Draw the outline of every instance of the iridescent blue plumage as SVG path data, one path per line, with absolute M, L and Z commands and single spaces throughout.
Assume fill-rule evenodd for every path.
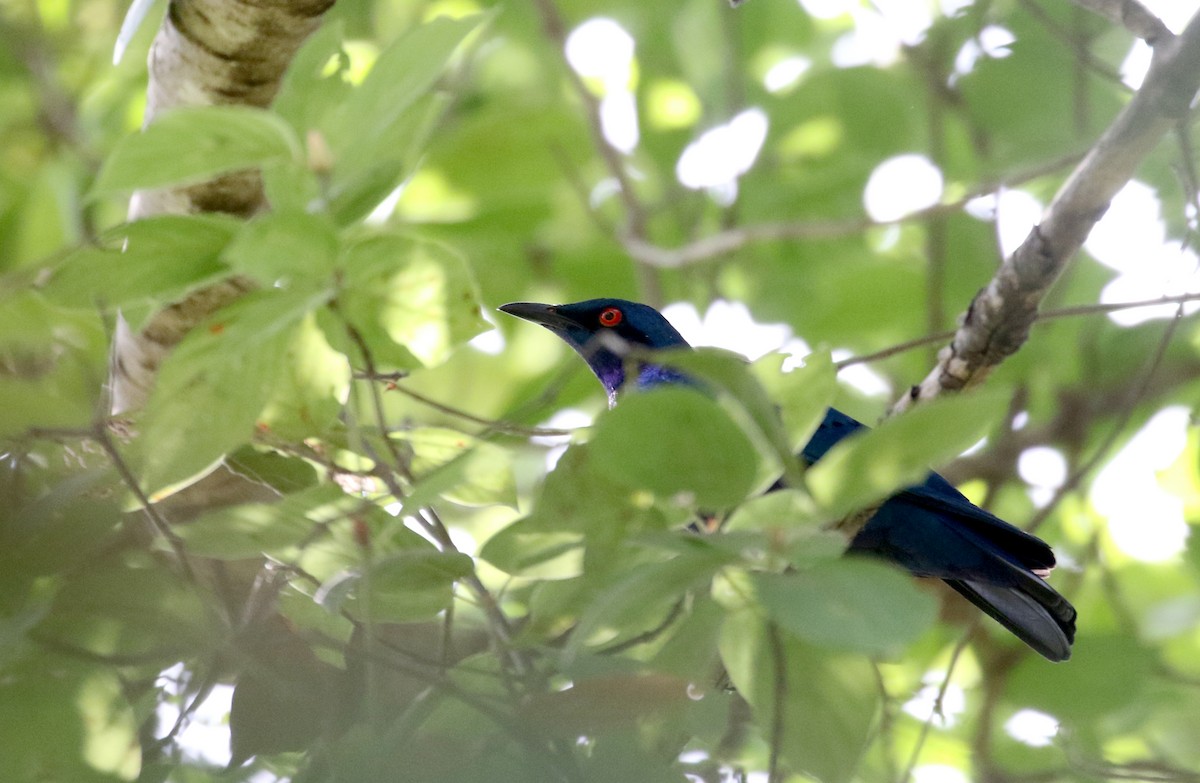
M 1071 604 L 1042 579 L 1055 564 L 1053 552 L 1044 542 L 977 507 L 939 475 L 931 472 L 923 483 L 904 489 L 887 500 L 852 540 L 848 551 L 872 554 L 896 562 L 918 576 L 940 578 L 1045 657 L 1056 662 L 1069 658 L 1074 637 L 1076 612 Z M 605 387 L 612 405 L 626 382 L 626 365 L 637 367 L 636 385 L 643 387 L 661 383 L 689 382 L 683 375 L 649 361 L 644 352 L 689 345 L 660 313 L 646 305 L 619 299 L 596 299 L 567 305 L 512 303 L 499 308 L 504 312 L 541 324 L 562 338 L 584 358 Z M 829 409 L 822 424 L 799 455 L 808 465 L 818 461 L 835 443 L 865 426 L 836 409 Z

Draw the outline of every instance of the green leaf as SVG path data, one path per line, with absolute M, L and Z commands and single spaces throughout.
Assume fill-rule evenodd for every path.
M 434 473 L 444 474 L 436 478 L 444 488 L 439 491 L 445 498 L 464 505 L 477 506 L 500 504 L 515 506 L 517 498 L 510 452 L 504 448 L 452 429 L 433 427 L 421 427 L 394 433 L 393 437 L 407 442 L 413 450 L 412 469 L 420 483 L 432 480 Z
M 814 776 L 824 783 L 843 783 L 853 777 L 871 736 L 878 708 L 878 696 L 874 673 L 866 659 L 830 653 L 804 643 L 768 624 L 751 608 L 728 613 L 720 632 L 719 647 L 723 662 L 737 691 L 750 703 L 761 732 L 768 741 L 777 725 L 783 758 L 794 770 Z
M 327 18 L 307 39 L 292 58 L 271 108 L 291 124 L 297 133 L 302 134 L 319 127 L 324 115 L 344 103 L 353 89 L 347 74 L 350 62 L 343 46 L 346 36 L 344 20 L 336 18 Z
M 220 173 L 257 167 L 277 161 L 301 159 L 301 147 L 292 130 L 281 118 L 269 111 L 249 106 L 224 105 L 176 108 L 160 113 L 146 129 L 120 140 L 102 168 L 90 195 L 97 196 L 121 193 L 139 189 L 200 182 Z
M 102 656 L 118 655 L 136 658 L 142 666 L 163 668 L 192 655 L 203 655 L 223 643 L 218 619 L 194 583 L 187 582 L 163 566 L 137 565 L 98 558 L 67 577 L 55 598 L 52 610 L 35 631 L 41 639 L 64 644 Z M 155 562 L 145 557 L 146 564 Z
M 455 19 L 443 16 L 412 28 L 382 51 L 366 78 L 328 120 L 327 131 L 336 162 L 336 176 L 369 172 L 377 164 L 403 158 L 407 152 L 397 131 L 403 128 L 408 110 L 432 89 L 463 40 L 487 18 L 483 14 Z
M 178 526 L 177 533 L 186 544 L 189 552 L 205 557 L 234 560 L 262 555 L 282 556 L 289 549 L 312 537 L 322 526 L 349 515 L 362 501 L 345 494 L 337 486 L 321 485 L 285 496 L 279 502 L 242 504 L 209 512 L 186 525 Z
M 792 483 L 798 482 L 800 473 L 793 448 L 787 437 L 777 408 L 751 370 L 743 356 L 716 348 L 702 348 L 693 350 L 686 349 L 661 352 L 661 362 L 701 381 L 713 388 L 718 389 L 745 412 L 756 432 L 770 447 Z
M 343 225 L 365 216 L 410 173 L 420 158 L 429 138 L 448 103 L 430 93 L 460 44 L 489 16 L 476 15 L 457 19 L 442 16 L 411 29 L 383 50 L 365 79 L 336 110 L 325 113 L 323 125 L 335 161 L 330 186 L 330 210 Z
M 292 283 L 298 281 L 322 283 L 331 275 L 339 247 L 338 235 L 330 222 L 326 217 L 295 211 L 277 211 L 257 217 L 246 224 L 225 250 L 222 257 L 232 271 L 246 275 L 267 286 Z
M 285 368 L 272 390 L 272 395 L 259 420 L 277 438 L 299 441 L 324 435 L 337 426 L 343 403 L 348 393 L 351 371 L 346 357 L 330 347 L 312 313 L 302 319 L 286 352 Z
M 758 469 L 758 455 L 751 441 L 716 402 L 694 389 L 683 387 L 664 387 L 629 395 L 616 408 L 599 417 L 589 445 L 598 470 L 631 488 L 648 490 L 661 498 L 671 499 L 684 494 L 687 504 L 713 510 L 729 507 L 743 500 L 754 486 Z
M 1109 635 L 1084 635 L 1077 639 L 1074 655 L 1069 665 L 1059 666 L 1033 655 L 1026 656 L 1014 670 L 1005 695 L 1015 702 L 1042 710 L 1060 718 L 1088 725 L 1123 710 L 1145 708 L 1148 690 L 1155 682 L 1155 673 L 1160 664 L 1158 654 L 1131 636 Z M 1047 681 L 1053 681 L 1054 687 L 1048 687 Z
M 1011 396 L 1007 389 L 990 388 L 977 392 L 946 396 L 917 406 L 901 415 L 886 420 L 876 429 L 849 437 L 838 443 L 806 473 L 806 485 L 830 521 L 888 497 L 898 489 L 920 482 L 932 467 L 956 456 L 978 441 L 1002 414 Z
M 576 445 L 567 450 L 545 481 L 531 515 L 513 523 L 488 539 L 479 556 L 508 573 L 547 579 L 563 579 L 576 576 L 583 571 L 584 548 L 593 560 L 613 556 L 629 537 L 647 530 L 661 530 L 668 526 L 663 511 L 597 467 L 589 446 Z
M 453 600 L 454 583 L 474 573 L 474 563 L 468 555 L 419 549 L 400 552 L 383 559 L 370 567 L 368 574 L 358 578 L 350 608 L 361 617 L 370 616 L 374 621 L 403 622 L 433 617 L 448 607 Z
M 753 364 L 752 369 L 774 399 L 779 401 L 779 415 L 782 419 L 787 438 L 789 453 L 799 452 L 816 431 L 833 399 L 837 389 L 836 373 L 829 351 L 816 351 L 806 356 L 803 365 L 788 372 L 782 372 L 781 364 L 786 357 L 780 354 L 769 354 Z
M 583 546 L 586 538 L 582 532 L 543 530 L 538 518 L 529 517 L 518 520 L 489 538 L 480 553 L 480 557 L 500 570 L 512 575 L 546 580 L 574 578 L 583 572 Z
M 614 674 L 575 679 L 570 687 L 555 692 L 535 694 L 521 705 L 520 719 L 523 725 L 534 726 L 552 736 L 575 738 L 582 735 L 610 732 L 623 728 L 632 728 L 642 719 L 675 711 L 688 703 L 689 680 L 662 673 Z M 639 771 L 630 769 L 640 780 L 644 780 Z
M 842 558 L 801 571 L 785 574 L 753 574 L 751 580 L 758 600 L 772 620 L 799 638 L 822 647 L 872 654 L 894 654 L 917 639 L 932 625 L 937 615 L 937 602 L 933 596 L 917 587 L 911 577 L 885 564 L 857 558 Z
M 227 274 L 229 269 L 219 261 L 220 254 L 242 223 L 226 216 L 212 215 L 158 216 L 123 225 L 106 232 L 101 247 L 85 247 L 72 252 L 54 269 L 45 289 L 47 297 L 68 306 L 87 308 L 124 308 L 137 304 L 175 300 L 190 288 Z
M 225 458 L 225 466 L 234 472 L 250 480 L 270 487 L 285 495 L 291 494 L 315 486 L 319 481 L 317 470 L 311 463 L 303 459 L 286 455 L 276 451 L 249 446 L 245 446 Z
M 415 27 L 389 45 L 379 56 L 367 77 L 341 108 L 339 115 L 332 127 L 333 142 L 339 150 L 349 149 L 358 144 L 378 145 L 387 142 L 378 138 L 388 130 L 410 105 L 431 89 L 462 41 L 486 19 L 486 15 L 475 15 L 454 19 L 442 16 Z
M 115 672 L 99 668 L 83 667 L 73 661 L 41 658 L 7 670 L 0 680 L 0 747 L 4 748 L 5 777 L 13 781 L 70 781 L 80 783 L 112 783 L 137 779 L 141 766 L 138 738 L 138 722 L 123 692 L 121 680 Z
M 40 294 L 26 289 L 10 293 L 0 291 L 0 376 L 0 435 L 21 433 L 31 427 L 86 428 L 95 417 L 105 369 L 103 350 L 105 339 L 99 320 L 93 314 L 65 311 L 51 305 Z
M 197 474 L 224 454 L 251 439 L 256 422 L 284 368 L 287 351 L 300 320 L 329 297 L 326 292 L 268 290 L 250 293 L 215 314 L 209 321 L 194 328 L 164 362 L 145 412 L 140 442 L 144 461 L 143 480 L 152 491 Z
M 752 530 L 791 529 L 814 529 L 820 518 L 818 512 L 811 499 L 802 490 L 790 488 L 767 492 L 760 496 L 752 498 L 737 507 L 723 526 L 722 531 L 729 532 Z
M 336 299 L 336 314 L 323 310 L 318 319 L 331 345 L 351 358 L 353 364 L 362 362 L 362 351 L 357 341 L 347 336 L 346 323 L 353 327 L 371 352 L 377 368 L 413 369 L 442 363 L 453 350 L 488 327 L 480 313 L 474 282 L 464 260 L 442 244 L 416 240 L 393 234 L 372 235 L 348 246 L 339 264 L 342 288 Z
M 615 576 L 616 582 L 591 600 L 576 626 L 563 652 L 568 660 L 580 653 L 585 646 L 610 643 L 645 631 L 661 622 L 673 604 L 691 590 L 702 585 L 719 569 L 735 559 L 729 554 L 711 546 L 693 546 L 685 553 L 666 560 L 644 563 Z

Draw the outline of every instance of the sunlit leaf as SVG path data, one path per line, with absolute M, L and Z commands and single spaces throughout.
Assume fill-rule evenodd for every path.
M 793 480 L 798 480 L 799 474 L 793 448 L 789 442 L 778 410 L 750 369 L 750 365 L 741 356 L 717 349 L 701 348 L 702 349 L 664 352 L 662 359 L 663 363 L 699 380 L 708 387 L 719 389 L 744 410 L 759 436 L 768 444 L 787 475 Z
M 833 520 L 886 497 L 898 489 L 920 482 L 932 467 L 959 454 L 978 441 L 999 418 L 1008 403 L 1010 394 L 1004 388 L 989 388 L 975 393 L 947 396 L 919 405 L 899 416 L 889 418 L 876 429 L 844 439 L 806 473 L 806 484 L 829 519 Z
M 179 216 L 165 215 L 142 220 L 112 229 L 104 236 L 100 247 L 85 247 L 72 252 L 55 268 L 45 289 L 48 297 L 67 306 L 121 308 L 143 302 L 172 300 L 189 288 L 228 273 L 228 268 L 218 260 L 221 252 L 241 225 L 230 217 L 211 215 Z
M 266 291 L 249 294 L 216 314 L 206 323 L 192 330 L 164 363 L 146 410 L 141 443 L 144 450 L 153 446 L 154 459 L 145 461 L 144 480 L 153 490 L 197 473 L 251 437 L 256 422 L 284 368 L 284 360 L 299 320 L 329 298 L 324 291 Z
M 710 509 L 728 507 L 743 499 L 753 486 L 758 469 L 757 453 L 749 439 L 715 401 L 692 389 L 683 387 L 664 387 L 626 397 L 618 407 L 599 418 L 589 444 L 598 469 L 632 489 L 644 489 L 666 499 L 684 495 L 687 503 Z
M 446 473 L 440 478 L 442 496 L 465 505 L 516 504 L 515 480 L 512 471 L 510 453 L 496 445 L 447 428 L 421 427 L 396 433 L 394 437 L 407 443 L 413 451 L 412 468 L 419 483 L 432 478 L 434 473 Z
M 319 320 L 331 345 L 349 356 L 354 364 L 361 365 L 363 345 L 370 351 L 377 367 L 410 369 L 442 363 L 452 350 L 487 327 L 479 312 L 474 282 L 462 258 L 443 245 L 409 239 L 392 233 L 368 237 L 348 246 L 339 264 L 343 289 L 338 292 L 336 313 L 323 312 Z M 355 336 L 347 335 L 347 325 L 355 331 Z
M 179 529 L 179 535 L 187 544 L 189 551 L 201 556 L 225 559 L 249 558 L 262 554 L 278 555 L 320 533 L 321 525 L 349 514 L 359 502 L 335 486 L 321 485 L 283 497 L 279 502 L 243 504 L 209 512 Z
M 912 577 L 887 565 L 858 558 L 844 558 L 788 574 L 756 574 L 752 578 L 756 596 L 773 621 L 799 638 L 822 647 L 872 654 L 895 653 L 919 637 L 936 620 L 937 600 L 914 585 Z
M 97 667 L 86 667 L 77 662 L 58 660 L 50 677 L 44 660 L 37 666 L 31 661 L 21 666 L 8 669 L 0 685 L 0 744 L 5 750 L 6 775 L 13 780 L 68 780 L 83 783 L 110 783 L 137 779 L 141 765 L 137 734 L 137 721 L 116 673 Z
M 299 280 L 309 284 L 322 283 L 331 275 L 339 247 L 337 234 L 326 218 L 301 212 L 289 211 L 281 212 L 277 211 L 259 217 L 246 224 L 224 250 L 222 257 L 232 270 L 252 278 L 265 285 L 285 284 Z
M 290 127 L 277 116 L 268 111 L 248 106 L 225 105 L 221 106 L 190 106 L 172 109 L 159 114 L 151 125 L 119 142 L 101 169 L 92 191 L 95 196 L 108 195 L 140 189 L 198 182 L 214 175 L 300 157 L 300 146 Z
M 783 421 L 790 452 L 799 452 L 816 430 L 833 399 L 836 388 L 836 373 L 828 351 L 817 351 L 806 356 L 803 365 L 788 372 L 781 371 L 782 355 L 770 354 L 751 365 L 757 376 L 779 405 L 779 415 Z

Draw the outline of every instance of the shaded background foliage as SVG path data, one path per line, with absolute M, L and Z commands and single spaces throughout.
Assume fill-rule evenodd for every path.
M 1047 1 L 958 3 L 905 45 L 849 66 L 838 49 L 886 17 L 864 8 L 823 17 L 789 0 L 756 0 L 735 11 L 718 2 L 339 2 L 299 53 L 273 106 L 185 109 L 140 133 L 151 23 L 135 34 L 121 63 L 109 65 L 124 8 L 96 1 L 3 4 L 0 127 L 0 438 L 0 751 L 10 780 L 683 780 L 811 776 L 824 780 L 1196 780 L 1200 766 L 1200 552 L 1194 538 L 1167 559 L 1148 563 L 1117 545 L 1090 483 L 1143 424 L 1170 406 L 1177 447 L 1156 478 L 1194 524 L 1198 500 L 1194 406 L 1199 366 L 1195 316 L 1120 325 L 1089 309 L 1117 274 L 1083 254 L 1051 293 L 1050 306 L 1086 309 L 1037 324 L 1031 341 L 990 380 L 986 394 L 922 406 L 792 490 L 758 498 L 831 400 L 868 422 L 928 370 L 937 342 L 872 360 L 876 387 L 836 383 L 830 348 L 861 357 L 948 327 L 1000 262 L 995 220 L 966 201 L 1015 186 L 1044 202 L 1131 93 L 1117 75 L 1132 36 L 1075 6 Z M 955 457 L 984 434 L 987 444 L 946 468 L 975 500 L 1051 540 L 1065 564 L 1054 582 L 1081 610 L 1075 658 L 1058 667 L 1038 659 L 950 595 L 870 564 L 837 560 L 842 540 L 819 525 Z M 561 408 L 597 415 L 604 401 L 585 368 L 539 329 L 496 320 L 507 343 L 477 342 L 495 305 L 512 300 L 568 301 L 602 295 L 705 306 L 729 298 L 818 348 L 798 370 L 773 353 L 748 368 L 718 353 L 689 360 L 721 393 L 715 401 L 682 389 L 646 395 L 570 434 L 574 444 L 548 473 L 549 418 Z M 113 422 L 105 416 L 106 351 L 118 309 L 134 328 L 181 295 L 236 272 L 259 287 L 194 330 L 165 363 L 145 410 Z M 260 166 L 271 210 L 245 222 L 221 215 L 162 216 L 123 225 L 128 192 Z M 681 185 L 676 166 L 693 141 L 753 106 L 765 120 L 765 141 L 732 184 L 698 190 Z M 885 159 L 924 154 L 945 178 L 940 202 L 901 219 L 864 218 L 863 189 Z M 1170 238 L 1187 239 L 1194 215 L 1188 126 L 1141 167 Z M 620 24 L 636 46 L 624 81 L 575 76 L 562 57 L 566 34 L 598 13 Z M 220 458 L 252 492 L 219 509 L 176 491 Z M 628 90 L 638 117 L 637 145 L 625 154 L 610 146 L 599 123 L 598 100 Z M 1041 446 L 1061 453 L 1067 474 L 1039 495 L 1016 472 L 1020 457 Z M 221 715 L 232 684 L 232 771 L 220 774 L 227 736 L 198 740 L 208 702 Z M 698 512 L 730 514 L 721 535 L 702 538 L 680 530 Z M 767 89 L 773 67 L 807 62 L 796 80 Z M 1147 495 L 1147 537 L 1163 510 Z M 984 46 L 1001 29 L 1012 43 Z

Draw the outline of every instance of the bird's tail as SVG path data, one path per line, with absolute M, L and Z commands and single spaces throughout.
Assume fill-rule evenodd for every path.
M 1031 647 L 1051 661 L 1063 661 L 1069 659 L 1075 634 L 1076 611 L 1068 601 L 1037 576 L 1023 572 L 1017 584 L 1012 586 L 994 584 L 971 580 L 945 580 L 947 584 Z

